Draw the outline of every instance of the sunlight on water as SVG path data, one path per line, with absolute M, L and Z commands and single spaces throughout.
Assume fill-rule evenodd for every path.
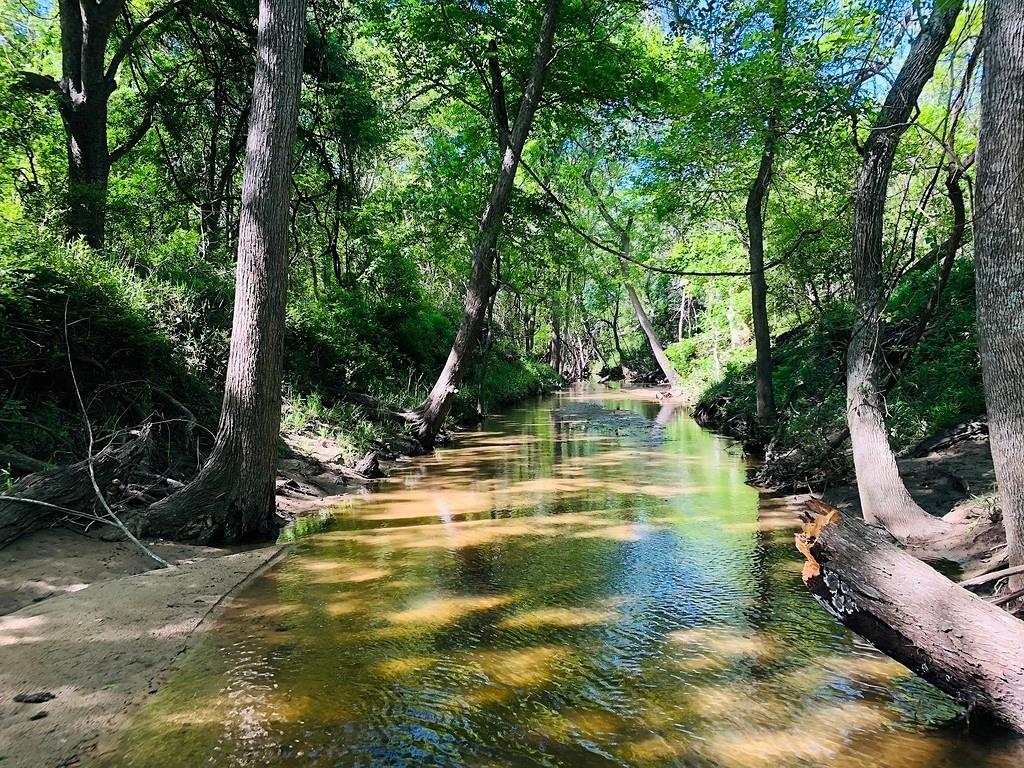
M 215 628 L 99 760 L 103 765 L 154 768 L 206 766 L 771 766 L 1019 766 L 1024 752 L 1016 743 L 968 736 L 951 701 L 851 636 L 815 605 L 802 586 L 792 536 L 796 516 L 783 500 L 763 496 L 745 484 L 747 467 L 735 446 L 700 429 L 680 411 L 624 391 L 606 391 L 548 400 L 494 417 L 433 457 L 413 461 L 381 484 L 380 492 L 348 501 L 333 513 L 296 528 L 296 551 L 233 602 Z

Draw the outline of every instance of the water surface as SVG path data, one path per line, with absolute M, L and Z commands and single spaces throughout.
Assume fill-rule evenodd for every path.
M 1024 753 L 1014 741 L 969 736 L 950 700 L 859 641 L 818 608 L 799 581 L 800 562 L 792 544 L 794 510 L 746 485 L 747 467 L 737 446 L 702 430 L 683 413 L 632 393 L 606 391 L 550 398 L 497 416 L 434 456 L 410 462 L 370 493 L 302 525 L 295 550 L 278 568 L 255 581 L 106 753 L 109 766 L 666 766 L 1019 766 Z

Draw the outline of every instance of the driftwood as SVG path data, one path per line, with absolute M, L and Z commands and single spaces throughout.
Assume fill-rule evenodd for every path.
M 988 423 L 983 419 L 974 419 L 951 427 L 917 444 L 908 452 L 908 456 L 921 457 L 933 452 L 942 450 L 960 442 L 988 434 Z
M 979 598 L 896 546 L 884 532 L 855 519 L 839 519 L 836 508 L 814 499 L 807 505 L 817 515 L 797 538 L 797 548 L 808 558 L 802 577 L 816 600 L 844 625 L 966 706 L 970 714 L 987 716 L 1013 730 L 1024 734 L 1024 623 L 1002 609 Z
M 24 478 L 8 492 L 0 496 L 0 547 L 4 546 L 26 533 L 48 524 L 65 509 L 93 515 L 99 506 L 89 473 L 89 462 L 82 461 L 77 463 L 31 474 Z M 97 485 L 107 493 L 113 488 L 115 479 L 123 478 L 144 459 L 150 447 L 149 428 L 144 428 L 132 439 L 122 444 L 107 446 L 92 459 Z
M 987 573 L 959 582 L 960 586 L 965 588 L 984 585 L 1002 578 L 1022 573 L 1024 573 L 1024 565 L 1005 568 Z

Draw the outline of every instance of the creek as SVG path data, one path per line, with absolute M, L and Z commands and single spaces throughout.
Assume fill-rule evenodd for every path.
M 746 766 L 955 767 L 1021 765 L 1024 750 L 1013 740 L 969 734 L 955 703 L 846 631 L 817 605 L 800 582 L 801 559 L 792 545 L 797 516 L 791 503 L 746 485 L 748 466 L 736 444 L 702 430 L 686 414 L 641 392 L 605 390 L 559 394 L 489 417 L 478 431 L 462 433 L 451 446 L 403 464 L 373 492 L 355 497 L 291 530 L 296 546 L 277 568 L 258 578 L 230 604 L 215 626 L 105 750 L 100 764 L 154 768 L 217 766 Z

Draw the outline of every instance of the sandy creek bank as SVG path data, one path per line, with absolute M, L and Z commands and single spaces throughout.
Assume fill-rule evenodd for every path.
M 54 526 L 28 534 L 0 551 L 0 766 L 74 766 L 85 760 L 99 738 L 116 730 L 139 703 L 155 692 L 234 592 L 275 562 L 288 547 L 276 545 L 253 549 L 205 547 L 164 541 L 147 542 L 156 553 L 177 567 L 170 570 L 152 570 L 152 562 L 127 541 L 105 541 L 98 530 L 85 532 Z M 278 475 L 278 512 L 287 521 L 309 510 L 328 506 L 349 495 L 368 493 L 373 483 L 341 463 L 336 444 L 307 435 L 287 435 Z M 42 703 L 19 703 L 14 697 L 39 693 L 54 695 Z M 394 462 L 380 461 L 386 471 Z

